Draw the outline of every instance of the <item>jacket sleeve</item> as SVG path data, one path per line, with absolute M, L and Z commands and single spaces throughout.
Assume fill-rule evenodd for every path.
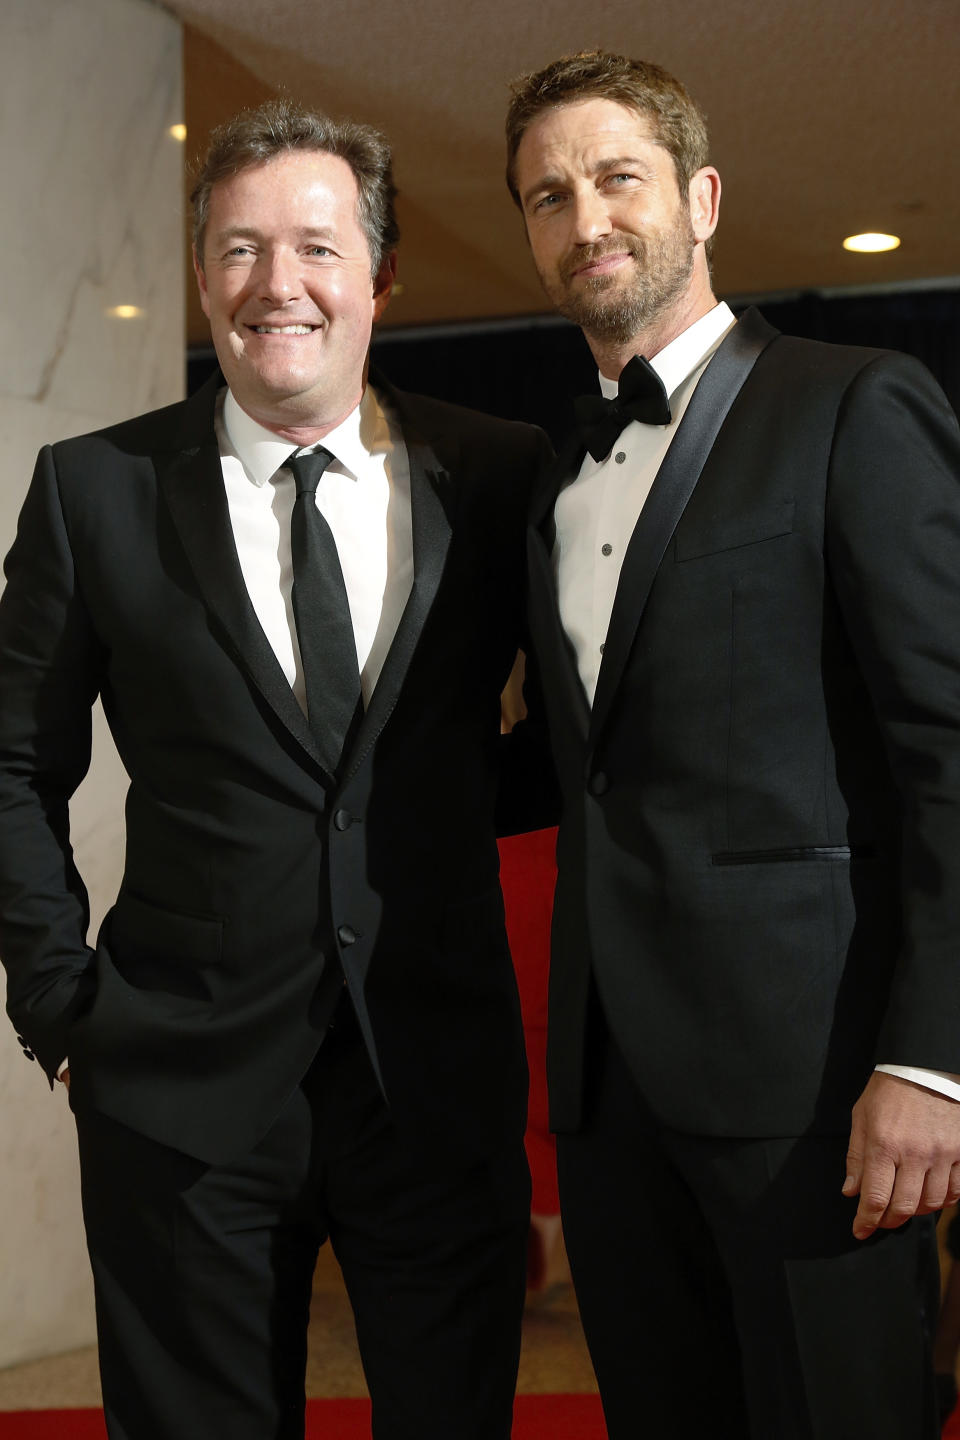
M 79 590 L 62 510 L 53 450 L 42 450 L 19 521 L 17 536 L 5 564 L 7 585 L 0 602 L 0 954 L 8 975 L 7 1006 L 9 1015 L 51 1079 L 66 1052 L 69 1024 L 86 1002 L 93 985 L 92 952 L 85 939 L 89 916 L 87 894 L 75 865 L 69 837 L 69 800 L 90 765 L 91 707 L 98 691 L 99 650 Z
M 953 411 L 923 366 L 905 356 L 884 355 L 865 365 L 848 388 L 839 410 L 829 470 L 826 525 L 828 567 L 846 629 L 873 706 L 900 803 L 902 936 L 876 1060 L 960 1073 L 960 436 Z

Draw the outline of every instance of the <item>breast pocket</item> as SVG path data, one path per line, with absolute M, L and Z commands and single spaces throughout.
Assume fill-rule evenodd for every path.
M 684 562 L 747 546 L 755 545 L 793 533 L 795 500 L 791 498 L 779 498 L 747 511 L 713 516 L 700 514 L 688 525 L 681 522 L 676 535 L 675 554 L 678 562 Z
M 873 851 L 863 847 L 852 848 L 846 845 L 783 847 L 759 850 L 746 850 L 715 852 L 710 861 L 715 866 L 775 864 L 794 862 L 810 862 L 833 863 L 873 857 Z

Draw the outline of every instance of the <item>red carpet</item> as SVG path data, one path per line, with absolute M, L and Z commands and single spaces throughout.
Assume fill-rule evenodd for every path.
M 512 1440 L 607 1440 L 599 1399 L 596 1395 L 526 1395 L 517 1397 Z M 0 1412 L 0 1440 L 107 1440 L 101 1411 L 93 1409 Z M 308 1400 L 307 1409 L 306 1440 L 369 1440 L 369 1402 L 364 1399 Z

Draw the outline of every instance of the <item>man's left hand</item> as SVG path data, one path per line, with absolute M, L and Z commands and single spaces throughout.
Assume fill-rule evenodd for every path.
M 866 1240 L 878 1228 L 895 1229 L 913 1216 L 931 1213 L 960 1198 L 960 1102 L 897 1076 L 875 1071 L 853 1109 L 844 1194 L 849 1197 L 861 1196 L 853 1224 L 854 1237 Z

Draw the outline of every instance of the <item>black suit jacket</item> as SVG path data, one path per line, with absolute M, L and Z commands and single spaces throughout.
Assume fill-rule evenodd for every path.
M 580 1123 L 584 1038 L 591 967 L 611 1026 L 654 1113 L 680 1130 L 719 1135 L 788 1135 L 847 1128 L 851 1105 L 876 1061 L 960 1072 L 960 447 L 955 416 L 922 365 L 904 356 L 780 337 L 753 311 L 729 334 L 698 385 L 626 551 L 591 714 L 559 621 L 549 559 L 556 488 L 577 472 L 580 455 L 569 451 L 541 495 L 530 536 L 531 618 L 564 795 L 551 983 L 550 1075 L 554 1124 L 568 1130 Z
M 172 1147 L 213 1162 L 237 1155 L 264 1132 L 309 1065 L 346 979 L 370 1053 L 397 1123 L 414 1140 L 438 1136 L 480 1152 L 522 1125 L 525 1090 L 519 1013 L 504 932 L 492 814 L 499 728 L 498 697 L 517 647 L 528 492 L 547 445 L 539 431 L 392 391 L 410 457 L 415 578 L 412 593 L 358 735 L 337 776 L 325 772 L 307 724 L 250 605 L 233 542 L 213 425 L 216 379 L 190 401 L 42 451 L 7 566 L 8 583 L 0 607 L 0 947 L 8 973 L 8 1013 L 49 1074 L 69 1052 L 73 1107 L 92 1107 Z M 121 891 L 93 950 L 86 943 L 87 900 L 68 841 L 67 802 L 89 763 L 90 705 L 98 692 L 128 775 L 126 863 Z

